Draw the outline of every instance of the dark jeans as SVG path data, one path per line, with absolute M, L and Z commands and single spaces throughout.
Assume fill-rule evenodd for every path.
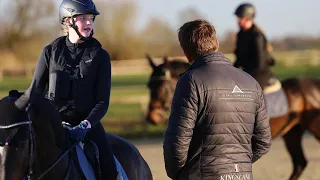
M 100 172 L 101 170 L 101 180 L 115 180 L 117 176 L 117 171 L 114 159 L 112 150 L 104 129 L 101 123 L 98 123 L 98 124 L 92 127 L 88 132 L 86 136 L 86 138 L 93 141 L 97 146 L 99 150 Z M 62 120 L 67 122 L 74 126 L 78 125 L 84 118 L 80 117 L 79 113 L 73 113 L 64 111 L 60 114 Z

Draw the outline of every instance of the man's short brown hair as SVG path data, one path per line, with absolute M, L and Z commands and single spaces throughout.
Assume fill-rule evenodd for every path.
M 187 54 L 192 58 L 196 58 L 203 55 L 203 54 L 216 51 L 218 47 L 218 45 L 216 37 L 216 31 L 213 25 L 212 25 L 208 22 L 205 20 L 196 20 L 185 23 L 178 31 L 178 36 L 180 44 L 180 45 L 185 53 Z

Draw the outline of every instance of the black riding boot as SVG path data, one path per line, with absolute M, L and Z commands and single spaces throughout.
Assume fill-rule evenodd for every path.
M 117 171 L 113 155 L 113 153 L 105 133 L 103 126 L 99 123 L 93 127 L 92 128 L 87 134 L 86 136 L 88 139 L 93 141 L 97 146 L 99 150 L 100 172 L 101 170 L 101 180 L 116 180 L 117 176 Z

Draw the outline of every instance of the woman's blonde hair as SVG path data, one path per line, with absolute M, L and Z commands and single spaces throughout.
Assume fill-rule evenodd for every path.
M 69 18 L 65 18 L 64 21 L 65 22 L 61 24 L 61 35 L 64 36 L 68 35 L 69 32 L 68 23 L 65 21 Z
M 61 35 L 64 36 L 68 35 L 69 31 L 68 27 L 67 26 L 67 25 L 62 24 L 61 27 Z

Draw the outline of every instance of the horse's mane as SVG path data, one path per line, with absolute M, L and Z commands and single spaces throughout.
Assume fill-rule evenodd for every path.
M 178 59 L 174 59 L 174 60 L 169 61 L 169 69 L 171 70 L 171 74 L 175 77 L 179 77 L 179 75 L 183 73 L 189 69 L 190 65 L 189 63 L 185 62 L 182 60 Z
M 39 115 L 45 114 L 44 115 L 46 116 L 46 120 L 51 121 L 53 121 L 50 123 L 56 123 L 61 125 L 61 120 L 59 115 L 59 111 L 58 111 L 53 103 L 51 103 L 51 101 L 44 97 L 44 95 L 40 93 L 36 92 L 34 94 L 33 92 L 30 102 L 31 106 L 32 106 L 38 110 L 40 110 L 35 113 L 39 113 Z

